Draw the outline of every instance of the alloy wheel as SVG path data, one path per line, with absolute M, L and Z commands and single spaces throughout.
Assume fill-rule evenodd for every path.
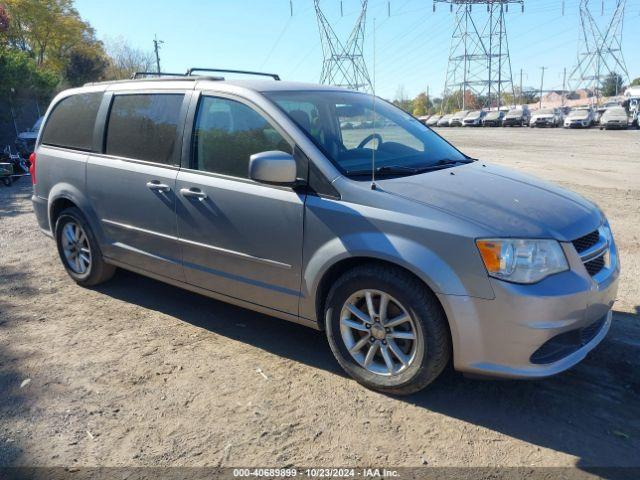
M 64 225 L 62 232 L 62 245 L 65 259 L 68 266 L 74 273 L 82 275 L 89 271 L 91 264 L 91 252 L 89 242 L 86 234 L 82 227 L 76 222 L 70 221 Z
M 406 370 L 415 359 L 418 346 L 418 330 L 411 316 L 400 302 L 385 292 L 377 290 L 367 289 L 356 292 L 346 300 L 340 314 L 340 330 L 342 339 L 347 349 L 356 362 L 371 373 L 386 376 L 396 375 Z

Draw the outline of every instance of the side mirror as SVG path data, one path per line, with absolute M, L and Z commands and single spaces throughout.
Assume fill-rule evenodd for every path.
M 291 154 L 280 151 L 267 151 L 251 155 L 249 163 L 249 177 L 257 182 L 274 185 L 291 186 L 296 183 L 297 166 L 295 160 Z

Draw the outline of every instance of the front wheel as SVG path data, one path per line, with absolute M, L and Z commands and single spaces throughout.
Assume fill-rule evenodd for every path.
M 402 395 L 414 393 L 425 387 L 438 377 L 447 364 L 451 356 L 451 341 L 446 317 L 436 297 L 421 281 L 399 269 L 378 265 L 365 265 L 351 270 L 336 281 L 328 295 L 325 314 L 326 332 L 331 349 L 342 368 L 357 381 L 367 387 L 387 393 Z

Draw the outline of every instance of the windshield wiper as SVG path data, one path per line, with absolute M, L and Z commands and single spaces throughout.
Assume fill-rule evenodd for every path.
M 470 159 L 453 160 L 449 159 L 443 159 L 431 165 L 423 167 L 412 167 L 401 165 L 388 165 L 377 167 L 375 170 L 376 173 L 384 175 L 395 175 L 416 174 L 453 167 L 459 164 L 464 164 L 471 163 L 476 160 Z M 359 176 L 371 175 L 371 169 L 365 170 L 346 171 L 346 175 Z
M 410 167 L 401 165 L 390 165 L 386 166 L 381 166 L 376 168 L 375 171 L 376 173 L 393 175 L 396 174 L 415 174 L 420 172 L 419 168 Z M 346 171 L 347 176 L 348 175 L 360 176 L 365 175 L 371 175 L 372 170 L 368 169 L 366 170 L 362 170 Z
M 476 160 L 470 159 L 451 160 L 453 159 L 442 159 L 431 165 L 416 169 L 419 170 L 415 173 L 420 173 L 432 171 L 449 168 L 459 165 L 464 164 L 472 163 Z

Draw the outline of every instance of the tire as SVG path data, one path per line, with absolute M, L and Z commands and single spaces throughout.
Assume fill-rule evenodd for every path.
M 60 258 L 69 276 L 78 284 L 84 287 L 91 287 L 107 281 L 114 275 L 116 268 L 104 262 L 98 243 L 91 229 L 84 216 L 78 208 L 70 207 L 61 212 L 55 224 L 55 239 Z M 74 248 L 69 246 L 67 233 L 73 231 L 84 233 L 84 235 L 78 234 L 78 240 Z M 70 260 L 70 256 L 65 252 L 65 245 L 68 251 L 73 250 L 76 254 L 77 262 Z M 88 264 L 81 258 L 88 258 Z M 77 246 L 83 246 L 80 252 Z
M 435 295 L 419 280 L 397 268 L 371 264 L 357 267 L 347 272 L 335 282 L 327 297 L 325 312 L 325 329 L 331 349 L 339 364 L 351 377 L 368 388 L 395 395 L 408 395 L 423 389 L 438 377 L 450 360 L 452 349 L 447 319 Z M 352 330 L 341 323 L 346 314 L 349 322 L 353 317 L 345 305 L 364 291 L 372 291 L 389 295 L 389 317 L 385 324 L 390 325 L 392 319 L 408 316 L 409 320 L 399 325 L 379 330 L 386 322 L 363 324 L 369 331 Z M 356 345 L 365 342 L 363 347 L 355 352 L 360 360 L 350 353 L 345 338 L 345 330 L 355 332 L 362 336 L 351 339 L 348 332 L 346 338 Z M 390 370 L 382 349 L 389 355 L 398 367 Z M 409 341 L 391 337 L 408 332 L 415 338 Z M 401 364 L 400 358 L 393 353 L 399 346 L 407 363 Z M 375 351 L 368 369 L 365 366 L 370 348 Z M 380 301 L 374 307 L 380 314 Z M 366 302 L 362 306 L 367 312 Z M 398 304 L 404 311 L 396 309 Z M 378 335 L 385 335 L 383 340 Z
M 12 184 L 12 178 L 9 176 L 5 176 L 7 177 L 3 177 L 2 180 L 3 184 L 7 187 L 10 187 Z

